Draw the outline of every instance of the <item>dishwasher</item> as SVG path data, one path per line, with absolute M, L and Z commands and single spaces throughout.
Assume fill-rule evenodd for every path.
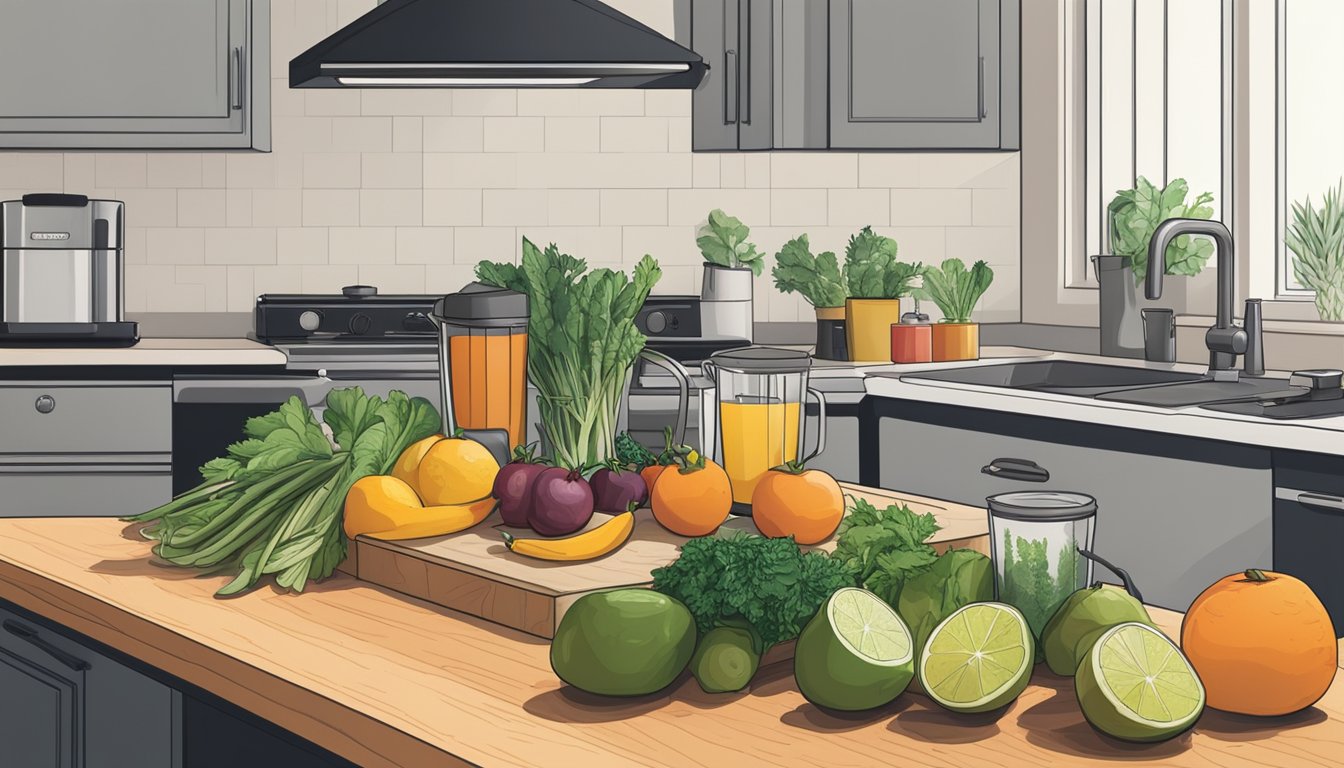
M 1273 556 L 1274 570 L 1294 576 L 1307 584 L 1323 602 L 1331 618 L 1337 636 L 1344 636 L 1344 569 L 1340 564 L 1340 549 L 1344 542 L 1344 457 L 1284 451 L 1275 452 L 1274 467 Z

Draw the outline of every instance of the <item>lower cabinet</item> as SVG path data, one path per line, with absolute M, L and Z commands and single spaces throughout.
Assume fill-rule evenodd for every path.
M 1149 603 L 1183 612 L 1204 588 L 1225 575 L 1248 568 L 1271 568 L 1273 547 L 1273 477 L 1268 449 L 1104 426 L 943 405 L 872 397 L 864 399 L 861 445 L 877 447 L 863 454 L 863 483 L 982 507 L 988 495 L 1019 490 L 1078 491 L 1098 499 L 1094 552 L 1128 571 Z M 1115 581 L 1098 566 L 1101 579 Z
M 181 696 L 171 688 L 30 619 L 0 607 L 0 740 L 4 753 L 2 764 L 38 768 L 178 768 L 183 765 Z

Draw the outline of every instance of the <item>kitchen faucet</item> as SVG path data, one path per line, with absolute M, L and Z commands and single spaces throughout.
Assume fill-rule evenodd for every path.
M 1209 378 L 1215 381 L 1237 381 L 1236 356 L 1247 353 L 1248 348 L 1256 351 L 1256 360 L 1246 359 L 1248 374 L 1258 374 L 1259 356 L 1262 345 L 1262 331 L 1259 323 L 1249 323 L 1249 330 L 1233 324 L 1235 249 L 1232 233 L 1221 222 L 1201 219 L 1174 218 L 1163 221 L 1156 229 L 1149 242 L 1145 295 L 1150 300 L 1161 298 L 1166 265 L 1165 251 L 1172 240 L 1182 235 L 1201 235 L 1210 237 L 1215 241 L 1217 253 L 1217 311 L 1215 324 L 1206 332 L 1205 341 L 1210 353 Z

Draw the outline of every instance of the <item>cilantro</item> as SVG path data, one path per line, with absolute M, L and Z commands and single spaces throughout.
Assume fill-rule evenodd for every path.
M 848 295 L 853 298 L 876 299 L 896 299 L 911 294 L 913 281 L 925 271 L 922 265 L 897 261 L 898 244 L 891 238 L 876 234 L 869 225 L 849 239 L 845 256 L 845 275 L 848 285 Z
M 728 268 L 749 268 L 756 277 L 762 273 L 764 263 L 764 255 L 758 252 L 755 245 L 746 240 L 751 230 L 739 220 L 716 208 L 708 214 L 707 223 L 698 230 L 697 244 L 707 263 Z
M 772 272 L 776 288 L 783 293 L 800 293 L 813 307 L 830 308 L 843 306 L 847 297 L 847 289 L 844 273 L 839 265 L 835 253 L 827 251 L 815 256 L 811 252 L 807 234 L 802 234 L 785 244 L 776 256 L 777 263 Z
M 940 529 L 932 514 L 916 514 L 903 504 L 893 504 L 880 511 L 864 499 L 852 497 L 852 510 L 841 523 L 838 533 L 837 546 L 830 556 L 843 567 L 855 583 L 873 592 L 895 608 L 905 582 L 937 560 L 937 552 L 925 541 Z

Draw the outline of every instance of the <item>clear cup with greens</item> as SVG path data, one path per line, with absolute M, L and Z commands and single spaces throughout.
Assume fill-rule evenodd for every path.
M 1092 583 L 1094 561 L 1117 574 L 1130 594 L 1143 601 L 1127 573 L 1092 553 L 1097 507 L 1096 499 L 1083 493 L 1051 491 L 1022 491 L 995 495 L 987 498 L 989 513 L 991 548 L 997 600 L 1013 605 L 1022 613 L 1037 638 L 1060 604 L 1075 591 Z

